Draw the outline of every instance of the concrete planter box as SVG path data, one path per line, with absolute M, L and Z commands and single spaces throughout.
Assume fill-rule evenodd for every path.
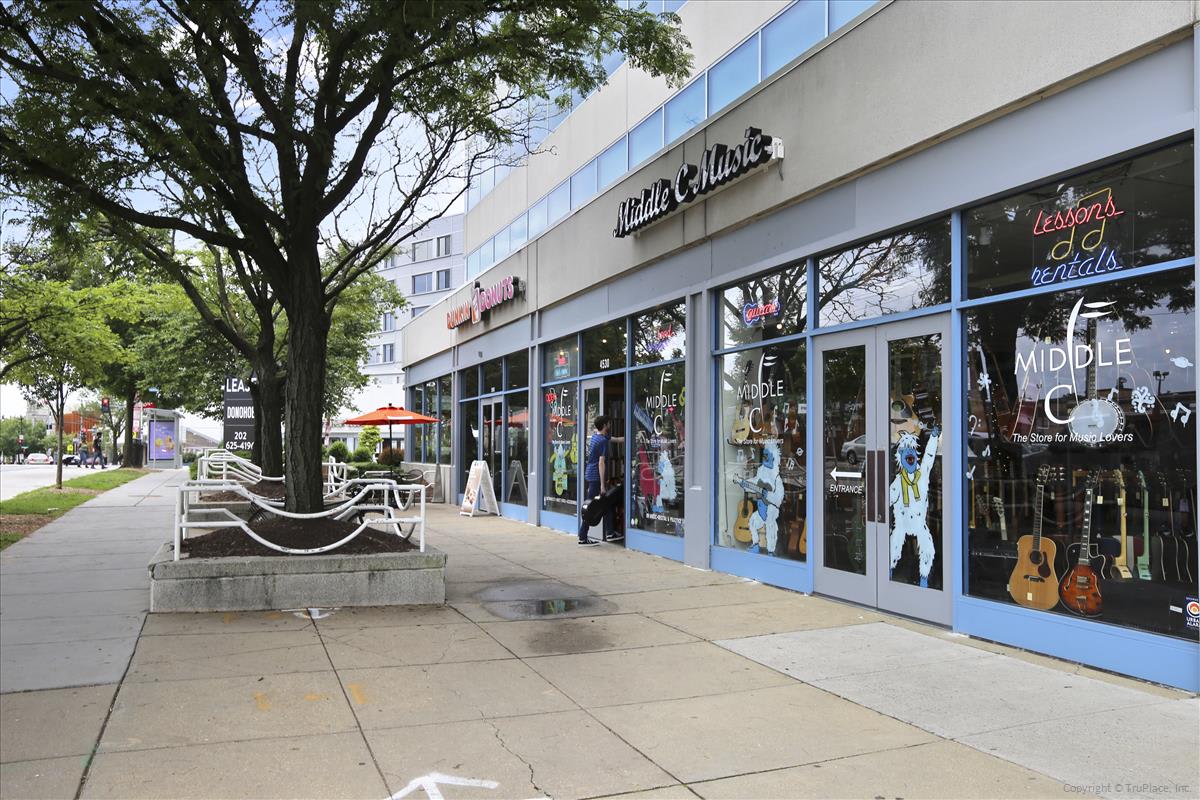
M 150 563 L 151 612 L 203 612 L 295 609 L 313 607 L 334 607 L 444 604 L 445 598 L 445 553 L 427 547 L 425 551 L 366 555 L 346 555 L 330 554 L 310 556 L 186 558 L 174 562 L 171 543 L 163 544 Z

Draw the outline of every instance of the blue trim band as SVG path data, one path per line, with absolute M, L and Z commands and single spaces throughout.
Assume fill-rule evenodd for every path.
M 663 557 L 682 562 L 684 558 L 684 542 L 683 537 L 651 533 L 630 529 L 626 533 L 626 546 L 630 549 Z

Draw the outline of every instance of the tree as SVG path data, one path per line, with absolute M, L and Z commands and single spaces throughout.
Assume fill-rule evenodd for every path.
M 6 457 L 15 457 L 19 449 L 23 446 L 29 448 L 30 452 L 39 452 L 45 449 L 47 435 L 46 428 L 42 423 L 32 421 L 24 417 L 10 417 L 0 419 L 0 454 Z M 22 444 L 21 436 L 25 437 Z
M 362 428 L 359 439 L 359 445 L 358 449 L 370 451 L 372 459 L 381 439 L 381 434 L 379 428 L 373 425 L 369 425 Z
M 610 0 L 463 0 L 459 2 L 198 3 L 124 4 L 96 1 L 48 5 L 25 0 L 0 6 L 0 59 L 17 91 L 0 113 L 0 172 L 34 202 L 67 215 L 98 211 L 180 283 L 202 314 L 204 305 L 194 276 L 144 230 L 172 231 L 241 258 L 240 269 L 270 289 L 289 318 L 286 405 L 288 510 L 311 511 L 321 508 L 321 402 L 328 366 L 326 355 L 332 314 L 343 291 L 463 194 L 463 180 L 500 144 L 510 145 L 528 131 L 518 113 L 529 101 L 561 91 L 587 93 L 606 79 L 601 59 L 609 50 L 623 51 L 631 65 L 679 84 L 691 65 L 675 15 L 657 15 Z M 472 142 L 472 155 L 463 163 L 461 153 Z

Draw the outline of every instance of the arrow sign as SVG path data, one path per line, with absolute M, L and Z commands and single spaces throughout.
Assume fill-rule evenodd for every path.
M 438 784 L 496 789 L 500 784 L 495 781 L 456 777 L 434 772 L 411 781 L 402 789 L 391 796 L 388 800 L 400 800 L 419 788 L 423 789 L 429 800 L 444 800 L 444 796 L 438 788 Z
M 834 479 L 835 481 L 840 477 L 861 479 L 863 473 L 859 472 L 838 471 L 835 467 L 830 474 Z

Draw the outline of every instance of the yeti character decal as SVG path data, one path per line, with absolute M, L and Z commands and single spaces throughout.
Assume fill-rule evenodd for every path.
M 753 481 L 745 480 L 740 482 L 744 489 L 757 494 L 756 509 L 748 521 L 752 539 L 748 552 L 756 553 L 761 552 L 774 553 L 777 545 L 779 508 L 784 498 L 784 487 L 780 474 L 781 454 L 778 442 L 774 440 L 769 440 L 763 445 L 762 460 L 755 474 Z
M 565 446 L 562 444 L 556 444 L 553 449 L 552 466 L 552 478 L 556 495 L 562 496 L 567 488 L 568 475 L 567 471 Z
M 655 469 L 658 476 L 659 492 L 652 508 L 657 512 L 662 512 L 664 508 L 664 503 L 674 501 L 676 497 L 675 472 L 666 451 L 664 450 L 659 452 L 656 462 Z
M 892 526 L 890 537 L 890 567 L 894 569 L 901 555 L 906 537 L 913 536 L 918 546 L 920 586 L 926 589 L 936 547 L 927 520 L 929 483 L 939 443 L 939 429 L 934 425 L 922 455 L 919 440 L 913 433 L 904 432 L 899 435 L 896 445 L 897 474 L 890 486 L 890 499 Z

